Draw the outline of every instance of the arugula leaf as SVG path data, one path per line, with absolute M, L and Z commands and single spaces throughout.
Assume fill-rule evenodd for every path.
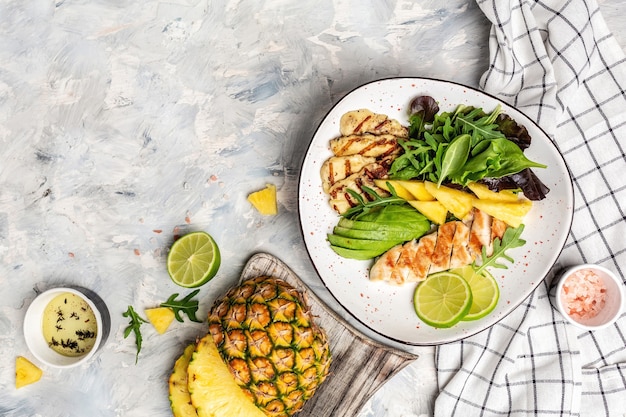
M 198 294 L 200 290 L 198 289 L 189 294 L 180 301 L 176 300 L 179 295 L 178 293 L 171 295 L 166 302 L 161 303 L 161 307 L 166 307 L 171 308 L 174 312 L 175 317 L 178 322 L 183 322 L 183 317 L 179 314 L 185 313 L 191 321 L 200 323 L 201 321 L 197 319 L 196 314 L 198 307 L 198 300 L 192 300 L 193 297 Z
M 495 122 L 498 116 L 501 112 L 501 108 L 499 104 L 490 114 L 486 115 L 481 108 L 469 108 L 472 110 L 467 113 L 463 112 L 457 115 L 458 122 L 462 129 L 462 132 L 472 135 L 472 146 L 478 145 L 482 140 L 487 139 L 502 138 L 506 136 L 503 133 L 499 131 L 499 125 Z
M 482 261 L 478 268 L 474 262 L 474 267 L 477 274 L 479 273 L 487 267 L 491 267 L 503 269 L 507 269 L 507 266 L 498 262 L 499 258 L 503 258 L 512 263 L 515 260 L 505 253 L 507 250 L 523 246 L 527 242 L 520 238 L 525 226 L 523 224 L 516 228 L 507 228 L 501 239 L 496 238 L 493 243 L 493 252 L 491 256 L 486 256 L 486 248 L 483 246 L 481 255 Z
M 382 197 L 373 189 L 367 186 L 362 186 L 361 189 L 371 196 L 374 200 L 367 201 L 357 192 L 351 189 L 346 190 L 349 194 L 355 198 L 359 203 L 355 206 L 345 211 L 342 216 L 349 219 L 353 219 L 358 216 L 367 212 L 374 208 L 391 204 L 405 204 L 407 201 L 397 196 L 394 188 L 389 184 L 391 196 L 387 197 Z
M 140 326 L 144 323 L 148 323 L 148 321 L 139 316 L 135 311 L 132 306 L 129 305 L 127 311 L 123 313 L 123 317 L 127 317 L 130 318 L 129 326 L 126 327 L 124 331 L 124 338 L 127 338 L 132 331 L 134 333 L 136 342 L 137 349 L 136 358 L 136 362 L 137 364 L 139 354 L 142 346 L 142 336 L 140 330 Z

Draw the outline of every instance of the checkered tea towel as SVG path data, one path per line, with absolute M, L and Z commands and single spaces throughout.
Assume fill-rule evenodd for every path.
M 490 39 L 490 66 L 481 79 L 481 87 L 521 110 L 536 121 L 554 140 L 570 168 L 575 190 L 575 210 L 572 230 L 556 267 L 585 262 L 600 264 L 616 272 L 624 281 L 626 268 L 626 63 L 624 53 L 608 29 L 594 0 L 478 0 L 479 6 L 492 24 Z M 615 325 L 595 332 L 584 332 L 565 323 L 561 315 L 552 308 L 549 300 L 550 276 L 526 301 L 495 326 L 465 340 L 438 347 L 436 354 L 437 374 L 440 392 L 435 402 L 435 415 L 439 417 L 462 416 L 626 416 L 626 314 Z

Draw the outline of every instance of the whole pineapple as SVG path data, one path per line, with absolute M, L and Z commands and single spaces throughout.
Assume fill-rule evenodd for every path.
M 223 360 L 227 365 L 236 382 L 253 402 L 267 415 L 273 417 L 288 417 L 299 411 L 328 374 L 331 360 L 329 346 L 325 332 L 313 323 L 313 318 L 301 294 L 288 283 L 274 277 L 262 276 L 244 282 L 227 292 L 225 296 L 216 301 L 209 315 L 209 330 Z

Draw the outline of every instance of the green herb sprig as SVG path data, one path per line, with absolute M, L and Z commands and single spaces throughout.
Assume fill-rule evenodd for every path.
M 365 200 L 359 193 L 351 189 L 346 190 L 350 195 L 358 201 L 357 205 L 345 211 L 341 216 L 351 219 L 361 214 L 367 213 L 367 212 L 376 207 L 394 204 L 405 204 L 407 200 L 398 197 L 393 187 L 390 183 L 387 183 L 391 194 L 391 196 L 385 197 L 380 196 L 375 190 L 367 186 L 362 186 L 361 189 L 369 195 L 371 196 L 372 200 L 370 201 Z
M 197 319 L 196 314 L 198 307 L 198 300 L 192 300 L 193 297 L 198 294 L 200 290 L 198 289 L 185 296 L 182 300 L 175 300 L 179 295 L 178 293 L 171 295 L 166 302 L 162 303 L 160 307 L 166 307 L 171 308 L 174 312 L 175 317 L 178 322 L 183 322 L 183 317 L 179 314 L 183 313 L 186 314 L 191 321 L 200 323 L 201 321 Z
M 477 268 L 474 262 L 475 271 L 478 274 L 487 267 L 491 267 L 503 269 L 509 268 L 504 264 L 497 262 L 501 257 L 512 263 L 515 260 L 505 253 L 507 250 L 523 246 L 527 242 L 520 238 L 525 226 L 523 224 L 516 228 L 507 228 L 501 239 L 498 238 L 494 239 L 493 246 L 493 253 L 489 256 L 486 255 L 486 249 L 483 245 L 481 256 L 481 265 Z
M 142 337 L 141 333 L 140 328 L 143 323 L 148 323 L 148 321 L 140 316 L 136 313 L 132 306 L 129 305 L 127 311 L 122 314 L 124 318 L 125 317 L 130 318 L 129 326 L 126 327 L 124 331 L 124 338 L 126 338 L 133 332 L 135 336 L 136 343 L 137 349 L 136 355 L 136 359 L 135 363 L 137 363 L 139 354 L 142 346 Z

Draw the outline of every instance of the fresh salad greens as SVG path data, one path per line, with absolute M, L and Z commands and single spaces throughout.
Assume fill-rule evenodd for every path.
M 438 184 L 449 183 L 465 186 L 469 183 L 479 181 L 485 183 L 493 190 L 512 189 L 520 189 L 529 200 L 542 200 L 549 190 L 532 172 L 531 168 L 545 168 L 546 166 L 528 159 L 523 152 L 530 144 L 530 136 L 525 128 L 519 125 L 498 106 L 489 114 L 476 107 L 460 105 L 452 112 L 439 112 L 439 108 L 435 100 L 428 96 L 418 96 L 411 104 L 411 113 L 409 119 L 409 139 L 399 141 L 404 151 L 393 162 L 389 171 L 389 178 L 403 180 L 414 179 L 427 180 Z

